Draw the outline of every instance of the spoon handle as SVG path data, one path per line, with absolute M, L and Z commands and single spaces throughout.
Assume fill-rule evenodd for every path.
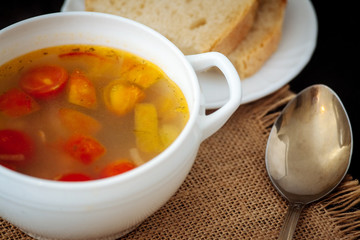
M 284 224 L 280 232 L 279 238 L 277 239 L 282 240 L 288 239 L 287 240 L 293 239 L 292 238 L 293 234 L 294 234 L 297 223 L 302 210 L 305 205 L 301 203 L 290 203 L 289 208 L 287 212 L 285 217 Z

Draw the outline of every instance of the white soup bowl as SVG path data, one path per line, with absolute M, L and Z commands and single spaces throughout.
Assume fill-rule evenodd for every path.
M 132 230 L 167 202 L 180 186 L 188 174 L 196 157 L 201 142 L 219 130 L 239 106 L 241 101 L 241 86 L 239 76 L 230 61 L 220 53 L 206 53 L 188 56 L 184 56 L 180 50 L 164 37 L 150 28 L 131 20 L 107 14 L 86 12 L 64 12 L 39 16 L 16 23 L 0 31 L 0 66 L 14 58 L 35 50 L 53 46 L 71 44 L 88 44 L 108 46 L 127 51 L 146 59 L 157 65 L 180 87 L 186 98 L 190 113 L 189 120 L 178 138 L 164 151 L 155 158 L 131 171 L 120 175 L 104 179 L 84 182 L 59 182 L 27 176 L 0 166 L 0 216 L 36 239 L 116 239 Z M 212 67 L 219 68 L 226 78 L 230 93 L 228 102 L 208 116 L 205 112 L 205 99 L 200 88 L 196 73 Z

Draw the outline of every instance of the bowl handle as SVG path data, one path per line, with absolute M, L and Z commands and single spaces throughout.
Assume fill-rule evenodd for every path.
M 241 82 L 238 74 L 236 70 L 232 64 L 229 59 L 222 54 L 217 52 L 210 52 L 199 54 L 186 56 L 188 60 L 193 67 L 195 71 L 204 71 L 211 67 L 217 67 L 224 75 L 228 84 L 229 88 L 229 100 L 221 107 L 207 116 L 204 111 L 200 111 L 199 122 L 199 126 L 202 132 L 202 141 L 209 137 L 221 128 L 235 111 L 239 106 L 241 102 L 242 93 Z

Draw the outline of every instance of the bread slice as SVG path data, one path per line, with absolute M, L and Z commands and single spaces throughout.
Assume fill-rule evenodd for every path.
M 258 4 L 258 0 L 157 0 L 85 0 L 85 10 L 90 11 L 103 12 L 122 16 L 142 23 L 156 30 L 173 42 L 185 54 L 194 54 L 212 51 L 217 51 L 224 54 L 228 54 L 235 49 L 238 44 L 246 35 L 252 26 L 255 17 Z
M 242 80 L 251 76 L 259 70 L 275 51 L 276 51 L 281 38 L 283 21 L 287 2 L 284 0 L 259 0 L 259 5 L 253 26 L 247 35 L 234 51 L 228 55 L 228 57 L 238 71 L 239 75 Z

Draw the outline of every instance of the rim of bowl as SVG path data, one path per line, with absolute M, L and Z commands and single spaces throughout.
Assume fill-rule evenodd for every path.
M 179 135 L 172 144 L 159 154 L 142 165 L 128 172 L 118 175 L 106 178 L 80 182 L 65 182 L 35 177 L 17 172 L 0 165 L 0 175 L 13 180 L 21 182 L 25 182 L 28 184 L 41 186 L 45 188 L 74 190 L 105 186 L 123 183 L 140 176 L 145 172 L 150 171 L 165 161 L 172 161 L 168 159 L 171 152 L 180 147 L 192 130 L 197 120 L 198 114 L 200 111 L 200 88 L 196 74 L 191 64 L 187 61 L 185 56 L 172 42 L 155 30 L 143 24 L 130 19 L 105 13 L 91 12 L 75 11 L 73 12 L 60 12 L 41 15 L 29 18 L 10 25 L 0 30 L 0 35 L 17 28 L 17 27 L 28 24 L 32 24 L 37 21 L 44 21 L 49 18 L 65 18 L 71 16 L 84 17 L 107 18 L 116 21 L 121 21 L 134 26 L 150 34 L 154 35 L 174 53 L 181 61 L 192 79 L 191 84 L 194 94 L 194 103 L 191 110 L 189 108 L 189 118 L 185 126 Z

